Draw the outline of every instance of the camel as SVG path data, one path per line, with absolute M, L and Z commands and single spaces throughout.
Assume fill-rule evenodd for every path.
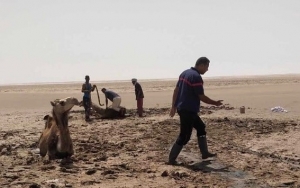
M 45 123 L 45 127 L 39 139 L 38 144 L 41 156 L 44 157 L 47 155 L 49 160 L 58 159 L 69 158 L 74 154 L 73 145 L 70 135 L 68 124 L 68 116 L 70 111 L 74 105 L 79 105 L 79 101 L 75 98 L 71 97 L 68 97 L 64 99 L 57 99 L 53 101 L 49 101 L 52 106 L 52 116 L 48 115 L 44 116 Z
M 91 108 L 92 106 L 92 109 L 96 115 L 97 117 L 97 115 L 102 119 L 110 119 L 121 118 L 125 117 L 126 112 L 126 108 L 121 106 L 119 107 L 121 108 L 119 112 L 118 112 L 113 109 L 109 107 L 105 109 L 102 108 L 97 105 L 98 104 L 92 103 Z
M 121 106 L 119 107 L 121 108 L 119 112 L 118 112 L 113 109 L 109 107 L 105 109 L 100 107 L 100 106 L 92 102 L 91 105 L 91 111 L 93 114 L 101 119 L 111 119 L 122 118 L 126 117 L 126 108 Z M 83 106 L 83 102 L 82 100 L 79 104 L 79 106 Z

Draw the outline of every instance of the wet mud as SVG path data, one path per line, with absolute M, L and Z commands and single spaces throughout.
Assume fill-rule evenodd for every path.
M 194 134 L 178 158 L 183 164 L 179 166 L 171 166 L 166 164 L 170 148 L 179 133 L 179 118 L 168 118 L 169 108 L 145 109 L 146 117 L 141 118 L 137 117 L 135 109 L 127 110 L 129 116 L 124 119 L 110 120 L 103 120 L 95 119 L 88 123 L 83 120 L 83 111 L 71 111 L 69 127 L 74 145 L 75 153 L 72 157 L 72 161 L 58 160 L 47 162 L 40 157 L 37 150 L 37 141 L 44 126 L 43 119 L 39 120 L 39 128 L 17 129 L 9 131 L 1 131 L 0 154 L 0 187 L 129 187 L 257 187 L 276 187 L 280 186 L 295 187 L 299 186 L 300 156 L 286 156 L 282 153 L 272 153 L 262 150 L 255 150 L 249 146 L 249 142 L 256 137 L 264 137 L 277 132 L 287 133 L 299 127 L 294 121 L 269 120 L 248 118 L 241 119 L 235 118 L 211 118 L 207 115 L 203 120 L 207 125 L 208 142 L 209 150 L 218 153 L 218 157 L 202 161 Z M 234 110 L 228 104 L 220 107 L 203 107 L 202 114 L 209 115 L 218 110 Z

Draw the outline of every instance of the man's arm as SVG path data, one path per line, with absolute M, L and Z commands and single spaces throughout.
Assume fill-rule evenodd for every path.
M 96 85 L 93 85 L 91 90 L 93 93 L 94 89 L 95 91 Z
M 199 95 L 200 100 L 205 103 L 212 105 L 217 105 L 217 101 L 215 101 L 211 99 L 204 94 L 200 94 L 202 95 Z
M 174 117 L 174 116 L 176 112 L 176 106 L 175 105 L 177 98 L 179 90 L 178 83 L 176 87 L 174 90 L 172 100 L 172 106 L 170 112 L 170 117 Z
M 219 106 L 222 105 L 222 100 L 215 101 L 211 99 L 204 94 L 203 81 L 201 77 L 195 77 L 197 78 L 193 78 L 195 79 L 195 83 L 193 83 L 193 87 L 195 92 L 199 97 L 199 99 L 203 102 L 208 104 L 213 105 Z
M 179 88 L 177 85 L 173 92 L 172 103 L 172 108 L 175 108 L 175 104 L 178 94 Z
M 107 94 L 106 93 L 104 94 L 105 96 L 106 108 L 107 108 L 108 103 Z

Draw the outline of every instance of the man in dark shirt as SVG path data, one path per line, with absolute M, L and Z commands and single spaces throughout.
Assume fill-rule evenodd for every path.
M 106 109 L 108 104 L 108 98 L 112 103 L 112 107 L 114 110 L 119 112 L 120 111 L 121 97 L 116 93 L 112 91 L 105 89 L 107 88 L 102 88 L 102 90 L 101 90 L 104 94 L 106 98 L 105 100 L 106 102 Z
M 133 78 L 132 81 L 132 83 L 135 87 L 135 92 L 137 103 L 137 108 L 139 116 L 139 117 L 143 117 L 143 99 L 144 97 L 143 90 L 140 84 L 138 83 L 136 78 Z
M 218 154 L 213 154 L 208 151 L 207 142 L 206 137 L 205 124 L 201 119 L 198 114 L 200 107 L 200 101 L 204 102 L 208 104 L 219 106 L 222 105 L 222 100 L 215 101 L 211 99 L 204 94 L 203 81 L 201 75 L 208 71 L 209 64 L 210 62 L 208 58 L 204 57 L 200 57 L 196 62 L 195 66 L 182 72 L 179 77 L 176 87 L 174 90 L 172 102 L 172 107 L 170 112 L 170 116 L 173 117 L 177 109 L 180 119 L 180 133 L 170 152 L 169 157 L 169 164 L 177 164 L 176 159 L 183 147 L 183 146 L 187 144 L 190 139 L 192 132 L 193 128 L 197 129 L 197 134 L 198 144 L 200 151 L 202 155 L 202 159 L 206 159 L 210 157 L 214 157 Z
M 90 116 L 91 100 L 91 92 L 93 92 L 96 86 L 97 85 L 93 85 L 92 87 L 91 83 L 89 83 L 90 78 L 87 74 L 85 77 L 86 82 L 82 85 L 82 90 L 80 90 L 84 93 L 83 100 L 83 104 L 85 111 L 85 120 L 88 121 L 90 120 Z

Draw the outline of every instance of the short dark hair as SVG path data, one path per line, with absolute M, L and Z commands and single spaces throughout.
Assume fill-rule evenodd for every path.
M 201 57 L 197 59 L 195 66 L 201 65 L 202 64 L 206 65 L 210 63 L 210 60 L 206 57 Z
M 106 91 L 106 88 L 102 88 L 101 91 Z

